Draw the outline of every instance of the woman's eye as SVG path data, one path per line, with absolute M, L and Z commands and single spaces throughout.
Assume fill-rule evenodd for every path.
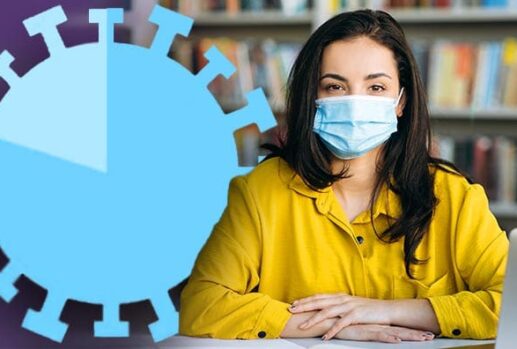
M 338 91 L 343 89 L 342 86 L 333 84 L 329 84 L 331 85 L 327 85 L 326 89 L 330 91 Z
M 379 85 L 374 85 L 370 87 L 372 88 L 371 89 L 375 92 L 381 92 L 385 90 L 385 88 L 383 86 Z

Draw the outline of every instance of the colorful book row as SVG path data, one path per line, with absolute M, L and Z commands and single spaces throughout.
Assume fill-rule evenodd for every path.
M 306 12 L 310 4 L 309 0 L 201 0 L 162 0 L 161 5 L 175 10 L 183 14 L 191 16 L 196 16 L 203 13 L 218 12 L 226 12 L 230 14 L 236 14 L 243 11 L 263 12 L 269 10 L 279 10 L 289 14 L 293 14 Z
M 452 162 L 461 169 L 473 177 L 473 179 L 484 187 L 490 200 L 494 202 L 510 204 L 515 204 L 517 200 L 517 140 L 506 136 L 494 136 L 478 135 L 480 136 L 458 138 L 449 136 L 436 136 L 434 153 L 440 157 Z
M 429 44 L 414 42 L 412 46 L 426 86 L 428 90 L 428 95 L 431 108 L 471 108 L 475 110 L 495 110 L 503 108 L 517 108 L 517 38 L 507 38 L 502 41 L 490 41 L 475 43 L 439 40 Z

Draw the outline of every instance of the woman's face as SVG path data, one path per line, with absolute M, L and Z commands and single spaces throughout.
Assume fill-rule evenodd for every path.
M 366 37 L 362 36 L 354 39 L 336 41 L 328 45 L 324 50 L 320 70 L 318 93 L 318 98 L 356 94 L 361 95 L 383 96 L 397 99 L 401 87 L 399 83 L 397 65 L 392 51 L 385 47 Z M 402 96 L 396 111 L 398 116 L 402 115 L 404 96 Z

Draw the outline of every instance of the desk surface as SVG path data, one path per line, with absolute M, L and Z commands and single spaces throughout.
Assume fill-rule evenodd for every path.
M 249 348 L 286 349 L 303 349 L 308 348 L 321 349 L 373 348 L 404 348 L 427 349 L 457 347 L 472 345 L 480 345 L 494 343 L 494 341 L 477 341 L 471 340 L 441 339 L 441 338 L 426 342 L 404 342 L 400 344 L 389 344 L 369 342 L 346 341 L 335 339 L 325 342 L 318 338 L 288 339 L 231 340 L 226 340 L 203 338 L 197 338 L 182 336 L 174 336 L 159 344 L 159 348 L 163 349 L 174 348 L 182 348 L 195 349 L 206 348 L 241 348 L 245 349 Z

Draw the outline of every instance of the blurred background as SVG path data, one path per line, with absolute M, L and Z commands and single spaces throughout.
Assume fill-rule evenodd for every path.
M 365 7 L 386 10 L 402 25 L 410 42 L 428 92 L 434 135 L 434 153 L 455 163 L 485 187 L 491 202 L 491 207 L 502 228 L 508 231 L 517 224 L 517 0 L 162 0 L 27 0 L 3 2 L 0 6 L 0 50 L 8 49 L 15 58 L 12 67 L 21 77 L 49 55 L 41 36 L 29 37 L 22 23 L 24 19 L 56 5 L 62 5 L 69 20 L 58 28 L 67 47 L 97 41 L 97 26 L 88 22 L 88 8 L 121 7 L 126 8 L 124 24 L 116 25 L 116 41 L 149 47 L 157 28 L 146 19 L 156 3 L 195 18 L 194 27 L 189 38 L 177 37 L 168 55 L 196 74 L 206 63 L 202 53 L 214 43 L 236 66 L 238 71 L 228 80 L 218 77 L 208 86 L 224 110 L 230 112 L 246 104 L 243 94 L 259 86 L 264 89 L 280 126 L 260 134 L 253 124 L 236 131 L 235 137 L 240 163 L 244 165 L 256 165 L 257 155 L 267 154 L 257 146 L 265 141 L 278 144 L 285 115 L 285 84 L 289 70 L 301 46 L 315 28 L 336 13 Z M 45 290 L 23 277 L 15 285 L 21 292 L 8 304 L 0 300 L 0 348 L 47 348 L 156 347 L 149 336 L 147 325 L 157 319 L 148 301 L 121 306 L 122 320 L 129 320 L 132 337 L 128 339 L 100 339 L 92 337 L 93 321 L 102 318 L 102 307 L 69 301 L 60 318 L 71 326 L 62 346 L 44 338 L 19 328 L 27 308 L 40 309 L 46 294 Z M 0 103 L 9 86 L 0 77 Z M 0 252 L 0 269 L 7 263 L 7 257 Z
M 342 11 L 366 8 L 386 10 L 402 25 L 417 61 L 428 95 L 434 134 L 434 154 L 453 162 L 485 187 L 494 213 L 505 231 L 517 225 L 517 157 L 515 149 L 517 136 L 517 0 L 213 0 L 209 1 L 161 0 L 160 4 L 196 18 L 195 25 L 190 38 L 175 40 L 170 55 L 192 71 L 197 72 L 205 63 L 203 52 L 214 43 L 238 66 L 237 73 L 228 80 L 219 77 L 209 86 L 224 108 L 232 110 L 245 104 L 243 93 L 255 87 L 263 87 L 281 127 L 285 114 L 285 83 L 291 66 L 301 46 L 313 30 L 330 17 Z M 269 132 L 259 137 L 250 128 L 239 131 L 237 136 L 243 163 L 253 163 L 256 158 L 256 144 L 260 141 L 278 142 L 280 132 Z

